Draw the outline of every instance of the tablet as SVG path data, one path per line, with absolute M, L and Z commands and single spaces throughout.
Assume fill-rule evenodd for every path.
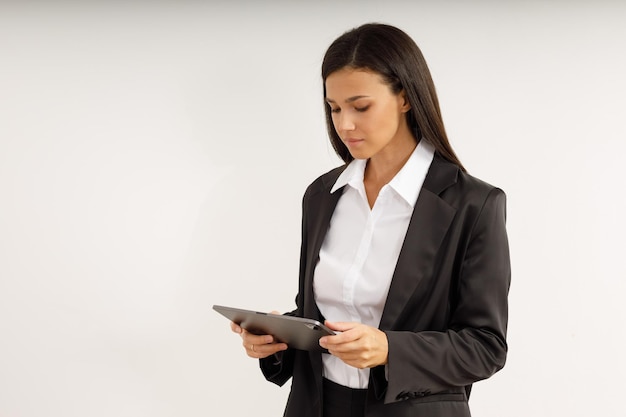
M 262 335 L 266 334 L 271 335 L 278 341 L 286 343 L 292 348 L 301 350 L 318 351 L 326 351 L 319 344 L 319 339 L 324 336 L 336 334 L 335 332 L 316 320 L 291 316 L 272 314 L 217 305 L 213 305 L 213 309 L 250 332 L 254 334 Z

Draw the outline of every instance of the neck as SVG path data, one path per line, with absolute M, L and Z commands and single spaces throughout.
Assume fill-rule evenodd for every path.
M 365 172 L 364 180 L 370 182 L 381 184 L 387 184 L 402 168 L 410 157 L 417 145 L 416 141 L 412 139 L 410 141 L 406 141 L 399 147 L 390 152 L 381 152 L 368 160 Z

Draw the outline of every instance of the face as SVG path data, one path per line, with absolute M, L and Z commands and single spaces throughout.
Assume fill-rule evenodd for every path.
M 395 153 L 403 151 L 407 146 L 414 147 L 415 141 L 407 124 L 405 114 L 410 108 L 403 91 L 395 95 L 379 74 L 368 70 L 344 68 L 330 74 L 325 80 L 326 92 L 326 101 L 330 107 L 335 130 L 352 155 L 356 159 L 366 159 L 386 155 L 391 157 Z

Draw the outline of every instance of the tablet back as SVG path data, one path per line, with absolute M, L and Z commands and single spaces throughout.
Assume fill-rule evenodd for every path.
M 324 336 L 336 334 L 317 320 L 283 315 L 278 315 L 218 305 L 214 305 L 213 309 L 250 332 L 257 335 L 267 334 L 272 335 L 278 341 L 286 343 L 292 348 L 303 350 L 325 351 L 319 344 L 319 339 Z

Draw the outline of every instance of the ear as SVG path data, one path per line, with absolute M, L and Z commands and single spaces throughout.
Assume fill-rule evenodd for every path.
M 405 90 L 403 89 L 399 94 L 398 99 L 399 97 L 400 108 L 400 112 L 404 113 L 408 112 L 411 108 L 411 105 L 408 100 L 406 96 Z

